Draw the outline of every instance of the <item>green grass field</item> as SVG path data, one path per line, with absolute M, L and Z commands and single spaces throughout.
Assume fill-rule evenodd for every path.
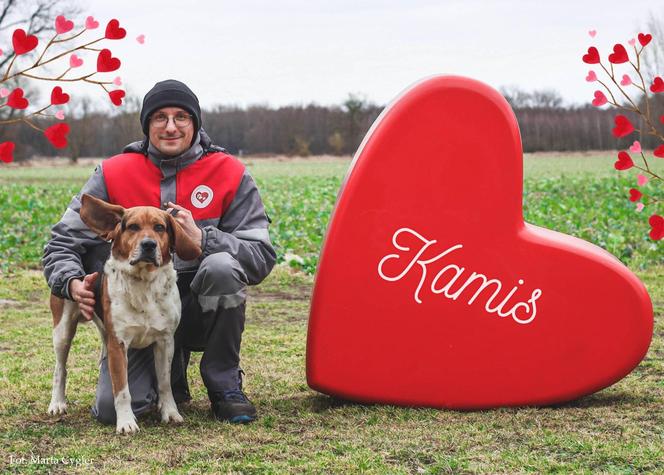
M 60 419 L 47 416 L 53 361 L 48 291 L 39 270 L 39 258 L 50 228 L 88 176 L 92 167 L 0 167 L 0 436 L 0 472 L 43 473 L 53 472 L 206 473 L 354 473 L 664 473 L 664 250 L 647 238 L 647 222 L 624 197 L 633 180 L 612 170 L 613 155 L 599 156 L 530 156 L 525 160 L 524 211 L 527 221 L 581 237 L 608 249 L 634 270 L 645 283 L 655 306 L 656 322 L 654 338 L 647 357 L 628 377 L 603 391 L 557 407 L 464 412 L 354 404 L 315 393 L 306 386 L 304 362 L 309 299 L 320 242 L 349 160 L 302 161 L 246 160 L 260 188 L 273 223 L 271 233 L 282 260 L 286 252 L 301 256 L 305 263 L 295 268 L 280 264 L 266 281 L 250 291 L 242 356 L 248 394 L 257 406 L 261 418 L 249 426 L 234 426 L 211 421 L 205 391 L 197 369 L 201 354 L 195 354 L 189 371 L 193 400 L 181 410 L 186 422 L 180 427 L 162 426 L 153 413 L 140 419 L 141 432 L 132 438 L 115 436 L 114 429 L 94 422 L 88 413 L 94 397 L 99 340 L 92 324 L 80 328 L 69 359 L 69 413 Z

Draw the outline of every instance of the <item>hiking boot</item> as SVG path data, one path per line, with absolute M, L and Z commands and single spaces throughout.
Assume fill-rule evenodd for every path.
M 213 413 L 218 420 L 234 423 L 248 423 L 254 421 L 257 417 L 256 409 L 246 396 L 241 389 L 235 389 L 211 394 L 211 400 Z

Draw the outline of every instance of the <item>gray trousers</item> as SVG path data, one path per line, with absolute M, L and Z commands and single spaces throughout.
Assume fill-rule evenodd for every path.
M 210 394 L 240 387 L 239 367 L 241 338 L 244 327 L 247 278 L 241 266 L 230 254 L 223 252 L 207 256 L 196 271 L 178 274 L 178 283 L 182 304 L 182 317 L 175 336 L 175 349 L 171 374 L 171 384 L 176 402 L 190 399 L 186 373 L 190 351 L 204 351 L 199 367 L 203 381 Z M 157 401 L 158 393 L 152 346 L 144 349 L 128 349 L 128 385 L 132 400 L 131 405 L 135 415 L 148 411 Z M 105 424 L 115 424 L 116 418 L 111 382 L 106 357 L 101 362 L 95 402 L 91 412 L 95 418 Z

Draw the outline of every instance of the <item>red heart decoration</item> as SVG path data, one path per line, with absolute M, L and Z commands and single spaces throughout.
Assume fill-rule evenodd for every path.
M 661 145 L 655 149 L 653 153 L 656 157 L 663 158 L 664 158 L 664 145 Z
M 8 97 L 7 105 L 15 109 L 25 109 L 29 106 L 29 101 L 23 97 L 24 92 L 22 88 L 17 88 L 12 91 Z
M 120 27 L 118 19 L 113 19 L 108 22 L 106 27 L 105 34 L 105 38 L 113 40 L 123 39 L 126 35 L 126 30 Z
M 650 89 L 653 93 L 657 93 L 664 92 L 664 81 L 661 77 L 657 76 L 654 80 L 652 85 L 651 85 Z
M 594 106 L 599 107 L 607 103 L 608 101 L 605 95 L 600 91 L 595 91 L 594 94 L 594 98 L 592 102 L 593 107 Z
M 53 88 L 51 95 L 51 104 L 54 105 L 66 104 L 70 100 L 70 96 L 62 91 L 62 89 L 59 85 Z
M 67 147 L 67 135 L 70 131 L 69 125 L 65 123 L 59 123 L 49 127 L 45 129 L 44 134 L 54 147 L 59 149 Z
M 638 39 L 639 43 L 643 46 L 645 46 L 652 40 L 652 36 L 651 34 L 647 34 L 639 33 L 638 35 Z
M 614 123 L 617 125 L 612 130 L 613 135 L 618 138 L 623 137 L 633 132 L 634 128 L 633 126 L 626 116 L 622 115 L 617 115 L 614 120 Z
M 661 240 L 664 236 L 664 217 L 657 215 L 652 215 L 649 219 L 649 223 L 651 227 L 651 230 L 649 234 L 650 238 L 654 240 Z
M 201 203 L 206 202 L 204 201 L 208 198 L 209 194 L 208 192 L 198 192 L 196 195 L 197 200 Z
M 588 50 L 587 54 L 585 54 L 582 58 L 583 62 L 587 63 L 588 64 L 595 64 L 600 63 L 600 59 L 598 51 L 596 47 L 589 47 Z
M 125 91 L 119 89 L 109 92 L 109 96 L 111 100 L 114 105 L 118 106 L 122 105 L 122 100 L 125 96 Z
M 99 54 L 97 60 L 97 72 L 109 72 L 114 71 L 120 68 L 121 64 L 120 59 L 113 57 L 111 51 L 107 49 L 102 49 Z
M 633 167 L 634 165 L 633 161 L 628 153 L 624 151 L 620 151 L 618 155 L 618 160 L 614 164 L 614 168 L 621 171 L 629 169 Z
M 509 105 L 499 93 L 483 83 L 465 78 L 442 75 L 418 83 L 385 109 L 363 142 L 344 181 L 326 235 L 314 286 L 307 342 L 307 377 L 309 385 L 318 391 L 357 401 L 456 408 L 551 404 L 570 400 L 606 387 L 628 374 L 647 353 L 653 326 L 652 304 L 642 283 L 612 255 L 588 242 L 522 222 L 522 149 L 517 122 Z M 473 176 L 473 192 L 469 192 L 466 176 Z
M 642 196 L 642 194 L 639 190 L 632 188 L 629 191 L 630 195 L 629 200 L 633 202 L 639 201 Z
M 74 27 L 74 23 L 71 21 L 66 19 L 63 15 L 56 16 L 55 25 L 56 33 L 59 34 L 65 33 L 72 30 Z
M 619 64 L 624 63 L 628 61 L 628 55 L 626 49 L 620 44 L 615 44 L 613 48 L 613 53 L 609 55 L 609 61 L 614 64 Z
M 27 35 L 23 29 L 18 29 L 13 32 L 12 38 L 12 42 L 14 49 L 15 55 L 21 55 L 29 52 L 36 48 L 38 44 L 38 38 L 34 35 Z
M 2 162 L 9 163 L 13 161 L 13 153 L 15 146 L 14 142 L 8 141 L 6 142 L 0 143 L 0 159 Z
M 588 53 L 583 55 L 583 62 L 586 63 L 591 64 L 595 64 L 599 63 L 599 52 L 594 46 L 590 46 L 592 47 L 588 48 Z

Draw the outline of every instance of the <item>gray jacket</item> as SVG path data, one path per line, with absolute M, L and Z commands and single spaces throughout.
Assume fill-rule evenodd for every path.
M 173 261 L 178 272 L 196 271 L 202 259 L 209 255 L 220 252 L 227 252 L 239 262 L 245 272 L 249 285 L 257 284 L 267 276 L 276 262 L 276 253 L 272 246 L 268 232 L 269 221 L 257 188 L 246 168 L 242 179 L 232 202 L 220 220 L 203 220 L 195 222 L 203 231 L 202 245 L 203 255 L 195 261 L 183 261 L 175 256 Z M 46 279 L 53 294 L 70 299 L 68 291 L 70 280 L 102 269 L 110 251 L 110 243 L 101 239 L 82 222 L 79 213 L 81 204 L 80 197 L 84 192 L 109 202 L 109 198 L 104 179 L 103 162 L 96 169 L 79 194 L 73 198 L 61 219 L 51 230 L 52 236 L 45 248 L 42 262 Z M 162 172 L 160 187 L 162 204 L 169 201 L 176 202 L 176 176 L 179 171 L 200 159 L 205 153 L 224 150 L 212 144 L 209 138 L 202 129 L 191 148 L 178 157 L 166 157 L 145 141 L 129 144 L 122 152 L 144 153 Z

